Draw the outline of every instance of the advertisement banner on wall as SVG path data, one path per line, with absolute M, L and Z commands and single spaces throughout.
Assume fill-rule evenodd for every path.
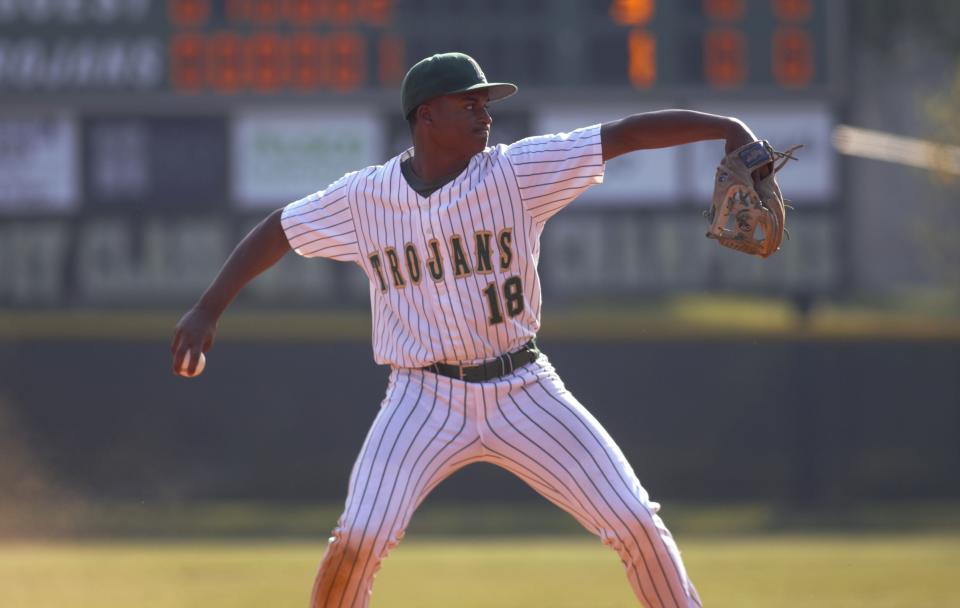
M 676 148 L 666 148 L 623 155 L 607 162 L 603 184 L 584 193 L 580 199 L 605 206 L 620 207 L 671 205 L 678 203 L 681 197 L 680 150 Z M 616 120 L 645 110 L 633 105 L 593 108 L 587 111 L 580 107 L 547 107 L 537 112 L 533 118 L 534 133 L 541 134 L 567 132 L 581 127 Z
M 42 116 L 0 116 L 0 213 L 60 212 L 73 210 L 77 203 L 77 138 L 75 124 L 69 117 L 62 115 Z
M 246 110 L 233 117 L 230 155 L 231 192 L 234 203 L 244 209 L 275 208 L 323 189 L 346 173 L 382 162 L 384 134 L 379 114 L 371 109 L 348 110 L 296 111 L 279 110 Z

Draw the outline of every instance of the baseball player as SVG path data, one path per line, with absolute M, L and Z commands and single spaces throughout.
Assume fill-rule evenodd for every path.
M 651 500 L 613 439 L 565 386 L 534 340 L 540 326 L 539 237 L 547 221 L 592 185 L 602 183 L 605 161 L 627 152 L 723 138 L 729 151 L 757 139 L 743 123 L 731 118 L 679 110 L 639 114 L 566 133 L 526 138 L 511 145 L 487 146 L 492 120 L 487 106 L 518 91 L 514 84 L 489 82 L 474 59 L 458 52 L 429 56 L 411 67 L 402 84 L 402 109 L 410 124 L 413 147 L 384 163 L 347 174 L 324 189 L 273 212 L 240 242 L 204 295 L 178 322 L 172 346 L 174 371 L 188 357 L 190 374 L 201 352 L 210 349 L 219 317 L 244 285 L 293 250 L 302 256 L 330 258 L 359 265 L 369 279 L 374 360 L 391 368 L 386 394 L 352 469 L 345 508 L 332 534 L 312 591 L 313 608 L 357 608 L 369 605 L 374 576 L 388 551 L 398 543 L 415 509 L 436 485 L 463 466 L 486 461 L 508 469 L 619 553 L 635 596 L 647 608 L 701 606 L 675 543 Z

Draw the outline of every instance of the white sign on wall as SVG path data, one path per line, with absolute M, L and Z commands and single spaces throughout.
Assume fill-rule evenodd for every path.
M 61 115 L 51 116 L 0 117 L 0 212 L 63 211 L 71 210 L 78 202 L 77 136 L 75 124 L 70 118 Z
M 581 196 L 581 201 L 617 207 L 644 206 L 676 203 L 681 197 L 680 152 L 676 147 L 635 152 L 613 159 L 607 163 L 603 184 L 590 189 Z M 593 124 L 607 122 L 654 108 L 641 108 L 634 105 L 623 105 L 595 108 L 586 111 L 581 107 L 547 107 L 539 111 L 533 118 L 534 134 L 565 132 Z
M 346 173 L 383 162 L 383 129 L 375 111 L 325 109 L 320 111 L 253 110 L 240 113 L 233 118 L 231 143 L 231 187 L 233 200 L 243 208 L 274 208 L 323 189 Z
M 736 106 L 704 103 L 690 106 L 699 110 L 736 117 L 744 121 L 759 138 L 768 140 L 779 151 L 797 144 L 805 146 L 795 153 L 799 161 L 790 161 L 785 170 L 778 175 L 778 182 L 787 198 L 802 203 L 827 203 L 837 195 L 836 154 L 831 143 L 831 133 L 836 121 L 829 106 L 822 102 L 798 102 L 787 104 L 779 103 L 768 105 L 740 105 Z M 694 198 L 708 202 L 713 193 L 713 178 L 716 167 L 723 153 L 722 142 L 701 142 L 694 145 L 690 173 L 694 178 Z

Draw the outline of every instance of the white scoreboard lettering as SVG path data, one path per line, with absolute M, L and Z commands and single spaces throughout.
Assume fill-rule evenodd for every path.
M 136 22 L 144 20 L 149 13 L 153 0 L 0 0 L 0 25 L 21 22 L 33 25 L 59 23 L 70 25 L 93 24 L 105 24 L 121 22 Z
M 144 89 L 158 86 L 165 79 L 163 49 L 159 41 L 152 37 L 128 38 L 109 37 L 102 39 L 62 39 L 51 42 L 40 38 L 0 39 L 0 89 L 27 90 L 44 90 L 68 88 L 121 88 Z

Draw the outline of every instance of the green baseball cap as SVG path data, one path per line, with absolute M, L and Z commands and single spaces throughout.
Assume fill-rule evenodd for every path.
M 489 90 L 489 98 L 491 102 L 513 95 L 518 89 L 516 85 L 509 83 L 489 83 L 478 63 L 468 55 L 457 52 L 432 55 L 416 63 L 407 73 L 401 85 L 401 94 L 404 117 L 409 116 L 412 111 L 422 103 L 439 96 L 481 89 Z

